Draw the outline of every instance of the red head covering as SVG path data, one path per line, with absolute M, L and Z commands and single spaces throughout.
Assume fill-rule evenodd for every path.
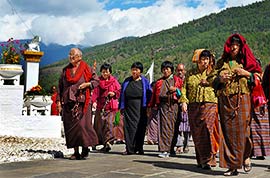
M 224 50 L 222 58 L 224 58 L 230 54 L 230 50 L 231 42 L 232 37 L 237 37 L 239 38 L 241 42 L 240 49 L 243 55 L 243 57 L 244 58 L 240 59 L 240 63 L 243 64 L 245 70 L 246 70 L 253 73 L 256 72 L 261 73 L 262 71 L 261 67 L 260 66 L 252 52 L 246 42 L 245 38 L 239 34 L 235 33 L 237 34 L 232 34 L 226 41 L 224 45 Z

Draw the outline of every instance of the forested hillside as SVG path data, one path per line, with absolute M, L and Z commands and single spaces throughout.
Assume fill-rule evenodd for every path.
M 256 57 L 261 59 L 263 67 L 269 62 L 270 48 L 270 0 L 267 0 L 262 2 L 258 2 L 248 6 L 229 8 L 217 14 L 212 14 L 199 19 L 188 22 L 160 32 L 141 37 L 129 37 L 117 40 L 106 44 L 84 49 L 84 58 L 91 66 L 96 59 L 97 63 L 97 70 L 105 61 L 113 65 L 113 75 L 117 76 L 121 83 L 125 77 L 130 76 L 129 72 L 131 64 L 135 61 L 141 61 L 144 65 L 146 71 L 150 66 L 153 59 L 155 62 L 155 80 L 160 76 L 160 64 L 165 60 L 169 60 L 176 64 L 181 62 L 186 64 L 189 69 L 192 65 L 191 58 L 195 49 L 200 48 L 205 48 L 210 49 L 215 52 L 217 59 L 222 54 L 224 42 L 231 33 L 237 32 L 243 35 L 246 39 L 250 47 L 253 51 Z M 40 74 L 40 84 L 49 88 L 52 84 L 56 84 L 62 68 L 68 63 L 67 59 L 42 68 Z

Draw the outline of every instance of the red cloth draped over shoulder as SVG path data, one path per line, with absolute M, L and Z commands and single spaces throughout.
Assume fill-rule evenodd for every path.
M 74 67 L 70 64 L 65 68 L 66 72 L 66 79 L 69 83 L 74 84 L 78 82 L 82 76 L 84 77 L 85 81 L 85 82 L 89 82 L 92 77 L 92 73 L 90 69 L 90 68 L 86 62 L 82 61 L 81 60 L 78 68 L 74 76 L 71 75 L 71 69 Z M 86 112 L 90 102 L 90 88 L 88 87 L 84 90 L 86 90 L 85 102 L 84 107 L 84 113 Z
M 257 72 L 260 73 L 262 72 L 262 70 L 254 55 L 247 44 L 245 38 L 239 34 L 232 34 L 226 41 L 224 45 L 224 50 L 222 58 L 229 55 L 230 51 L 231 42 L 231 38 L 235 36 L 239 38 L 241 41 L 242 42 L 241 51 L 245 57 L 241 59 L 241 63 L 243 64 L 245 70 L 246 70 L 253 73 Z
M 165 80 L 163 77 L 159 79 L 158 79 L 155 85 L 152 98 L 149 104 L 149 106 L 153 107 L 155 104 L 159 104 L 160 103 L 159 98 L 159 93 L 160 95 L 162 85 Z M 183 80 L 178 77 L 174 75 L 173 77 L 175 84 L 174 82 L 174 87 L 175 87 L 181 90 L 181 89 L 183 85 Z M 176 99 L 177 99 L 176 94 L 176 92 L 173 93 L 173 98 Z

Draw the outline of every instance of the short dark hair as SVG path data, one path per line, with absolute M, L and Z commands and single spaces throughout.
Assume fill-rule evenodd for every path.
M 109 68 L 109 72 L 112 73 L 112 68 L 110 64 L 106 63 L 105 62 L 102 66 L 101 64 L 100 71 L 101 73 L 103 69 L 108 70 Z
M 209 57 L 210 58 L 211 56 L 211 52 L 208 50 L 203 50 L 200 55 L 200 59 L 202 57 Z
M 134 68 L 138 68 L 142 74 L 143 70 L 143 64 L 140 62 L 135 62 L 131 65 L 131 69 Z
M 161 71 L 165 68 L 169 67 L 173 73 L 174 71 L 174 67 L 172 62 L 168 61 L 164 61 L 161 65 Z

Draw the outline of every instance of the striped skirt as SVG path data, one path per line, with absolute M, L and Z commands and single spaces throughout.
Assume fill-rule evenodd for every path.
M 214 138 L 214 131 L 215 123 L 217 119 L 217 104 L 215 103 L 192 103 L 190 104 L 189 105 L 189 110 L 188 110 L 190 126 L 191 132 L 195 146 L 197 163 L 200 164 L 208 164 L 212 166 L 216 166 L 215 153 L 214 148 L 215 144 L 213 143 L 215 142 Z
M 251 109 L 250 96 L 249 94 L 244 94 L 239 96 L 237 95 L 233 95 L 227 98 L 226 96 L 219 96 L 219 105 L 220 127 L 220 150 L 219 148 L 220 156 L 220 167 L 225 168 L 237 169 L 241 169 L 245 159 L 251 156 L 252 144 L 250 136 L 250 117 L 251 119 L 250 113 Z M 235 111 L 233 107 L 237 107 L 239 101 L 239 108 Z
M 254 108 L 253 115 L 252 113 L 251 132 L 251 136 L 253 144 L 253 156 L 270 156 L 270 133 L 268 110 L 267 105 L 264 105 L 261 107 Z

